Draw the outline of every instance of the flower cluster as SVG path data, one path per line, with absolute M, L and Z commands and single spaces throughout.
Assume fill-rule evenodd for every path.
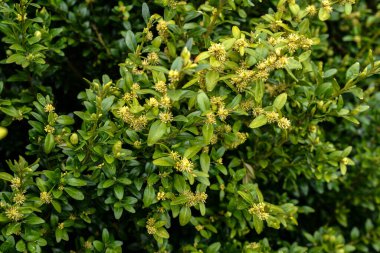
M 226 55 L 227 55 L 225 47 L 221 44 L 217 43 L 214 43 L 208 48 L 208 52 L 218 61 L 222 63 L 226 61 Z
M 186 172 L 191 173 L 193 171 L 194 167 L 194 165 L 188 158 L 184 157 L 181 159 L 177 159 L 177 161 L 175 165 L 175 169 L 178 171 L 182 172 Z
M 15 222 L 16 222 L 22 219 L 23 218 L 23 214 L 21 212 L 20 207 L 16 206 L 11 206 L 5 210 L 5 214 L 7 218 Z
M 208 195 L 204 192 L 198 192 L 194 193 L 190 191 L 186 191 L 182 193 L 182 195 L 187 197 L 187 199 L 186 206 L 191 207 L 201 203 L 205 203 L 207 199 Z
M 247 211 L 252 215 L 256 215 L 260 220 L 267 220 L 269 218 L 269 214 L 270 213 L 266 212 L 265 207 L 266 207 L 265 203 L 261 202 L 257 204 L 253 204 L 251 208 Z
M 144 115 L 136 116 L 130 111 L 129 107 L 125 106 L 121 106 L 118 111 L 118 115 L 125 123 L 129 124 L 130 127 L 137 131 L 141 130 L 145 128 L 148 122 L 148 120 L 146 116 Z
M 235 86 L 239 93 L 240 92 L 241 92 L 248 88 L 251 83 L 256 80 L 266 80 L 270 74 L 265 71 L 261 71 L 257 72 L 243 68 L 239 68 L 236 72 L 236 76 L 231 78 L 231 83 Z
M 46 204 L 50 204 L 52 200 L 52 198 L 51 194 L 45 191 L 43 192 L 41 192 L 40 195 L 40 199 L 42 203 Z
M 153 218 L 149 218 L 146 223 L 146 227 L 148 234 L 152 234 L 152 235 L 156 234 L 157 230 L 155 226 L 154 227 L 156 220 Z
M 167 38 L 169 34 L 168 25 L 166 21 L 162 19 L 160 20 L 159 20 L 157 25 L 156 28 L 159 35 L 160 36 L 165 39 L 166 38 Z
M 169 123 L 173 121 L 173 114 L 170 112 L 161 112 L 160 114 L 159 112 L 159 117 L 162 122 L 165 123 Z

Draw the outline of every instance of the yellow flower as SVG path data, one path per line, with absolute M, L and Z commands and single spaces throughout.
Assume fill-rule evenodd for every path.
M 147 101 L 147 105 L 151 107 L 158 107 L 159 105 L 159 103 L 156 98 L 152 97 Z
M 133 91 L 137 91 L 140 90 L 140 85 L 137 83 L 133 83 L 132 88 Z
M 48 133 L 54 133 L 55 129 L 54 127 L 48 124 L 48 126 L 47 124 L 44 128 L 44 131 Z
M 188 159 L 184 157 L 185 158 L 183 158 L 176 163 L 175 167 L 178 171 L 183 172 L 192 172 L 192 171 L 194 167 L 193 163 Z
M 179 81 L 179 77 L 180 77 L 179 71 L 175 70 L 170 70 L 168 74 L 170 82 L 175 83 L 173 82 L 177 82 Z
M 178 161 L 180 158 L 180 154 L 179 156 L 178 152 L 172 151 L 170 151 L 170 156 L 173 160 Z
M 212 44 L 208 49 L 208 53 L 209 51 L 210 55 L 214 56 L 217 60 L 221 62 L 225 62 L 226 60 L 226 51 L 223 45 L 218 43 L 214 43 L 216 44 Z
M 148 31 L 145 36 L 145 38 L 147 41 L 151 41 L 153 38 L 153 33 L 150 31 Z
M 255 214 L 260 220 L 267 220 L 269 217 L 269 213 L 266 212 L 265 209 L 266 206 L 265 203 L 261 202 L 257 204 L 253 204 L 253 205 L 248 211 L 251 215 Z
M 208 196 L 205 192 L 199 192 L 201 193 L 196 193 L 195 195 L 197 203 L 205 203 Z
M 217 114 L 220 120 L 224 121 L 228 116 L 229 114 L 229 110 L 224 108 L 224 106 L 220 106 L 218 110 Z
M 258 108 L 253 108 L 253 115 L 257 117 L 258 116 L 264 113 L 265 112 L 263 108 L 257 107 Z
M 157 91 L 162 93 L 166 93 L 167 91 L 167 87 L 165 82 L 163 81 L 159 81 L 155 84 L 154 89 Z
M 156 52 L 152 52 L 148 54 L 147 58 L 148 62 L 154 65 L 159 63 L 159 57 L 157 53 Z
M 171 106 L 171 102 L 170 98 L 166 95 L 162 97 L 160 101 L 160 105 L 165 108 L 170 108 Z
M 160 114 L 159 112 L 159 117 L 162 122 L 165 123 L 171 123 L 169 122 L 173 121 L 173 116 L 171 112 L 161 112 Z
M 166 199 L 165 192 L 158 192 L 157 195 L 157 200 L 165 200 Z
M 161 37 L 166 38 L 168 35 L 168 27 L 167 22 L 162 19 L 158 22 L 158 23 L 156 27 L 156 28 L 158 32 Z
M 310 5 L 306 7 L 305 11 L 308 12 L 309 15 L 312 16 L 316 15 L 317 13 L 317 9 L 314 5 Z
M 282 118 L 277 121 L 279 122 L 277 122 L 279 127 L 283 129 L 288 129 L 291 125 L 290 119 L 289 121 L 287 118 L 283 117 Z
M 240 47 L 246 47 L 248 46 L 248 42 L 244 39 L 246 38 L 239 38 L 241 39 L 237 39 L 234 44 L 233 48 L 237 51 L 238 51 Z
M 145 128 L 148 122 L 148 120 L 146 116 L 144 115 L 142 115 L 137 118 L 135 118 L 129 123 L 132 128 L 137 131 L 139 131 Z
M 156 220 L 153 218 L 149 218 L 146 223 L 146 227 L 148 234 L 150 234 L 154 235 L 157 231 L 155 227 L 154 227 Z
M 206 124 L 214 124 L 216 123 L 216 119 L 214 113 L 212 112 L 210 112 L 206 114 Z
M 199 231 L 203 230 L 204 228 L 205 227 L 199 224 L 195 226 L 196 230 Z
M 127 106 L 122 106 L 118 111 L 118 115 L 120 116 L 123 121 L 129 124 L 134 120 L 134 115 L 132 114 Z
M 267 121 L 270 123 L 273 123 L 277 121 L 279 116 L 280 115 L 276 112 L 270 111 L 272 112 L 266 112 Z
M 58 224 L 58 229 L 63 230 L 65 226 L 63 222 Z
M 11 181 L 11 188 L 16 189 L 20 188 L 21 184 L 21 179 L 18 177 L 14 177 Z
M 86 241 L 84 244 L 84 248 L 87 249 L 92 249 L 92 243 L 90 241 Z
M 20 220 L 21 218 L 22 220 L 23 215 L 20 211 L 19 207 L 17 206 L 13 206 L 9 207 L 9 208 L 5 210 L 5 214 L 7 218 L 11 220 L 16 222 Z
M 52 198 L 51 194 L 45 191 L 40 193 L 40 198 L 41 202 L 45 203 L 43 204 L 47 204 L 51 203 L 52 199 Z
M 50 104 L 46 104 L 44 108 L 44 111 L 50 113 L 50 112 L 54 112 L 55 108 L 52 104 L 48 103 Z
M 25 202 L 26 198 L 25 195 L 21 192 L 18 192 L 18 194 L 17 192 L 13 198 L 13 203 L 14 201 L 17 205 L 21 205 Z

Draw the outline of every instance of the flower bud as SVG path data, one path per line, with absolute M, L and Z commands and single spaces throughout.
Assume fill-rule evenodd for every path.
M 0 140 L 6 137 L 8 132 L 8 130 L 6 128 L 2 127 L 0 127 Z
M 71 134 L 70 139 L 70 143 L 74 145 L 78 144 L 78 135 L 76 133 L 72 133 L 74 134 Z
M 39 40 L 41 37 L 42 33 L 41 32 L 37 30 L 36 32 L 35 30 L 34 36 L 38 38 Z

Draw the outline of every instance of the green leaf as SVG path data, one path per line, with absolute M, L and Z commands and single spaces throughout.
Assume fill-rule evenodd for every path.
M 18 54 L 12 54 L 11 56 L 7 58 L 6 63 L 15 63 L 20 65 L 21 64 L 25 61 L 26 61 L 26 59 L 24 55 Z
M 71 187 L 64 187 L 64 191 L 71 197 L 76 200 L 82 200 L 84 199 L 84 195 L 81 191 Z
M 189 201 L 189 197 L 184 195 L 180 196 L 179 196 L 174 199 L 171 201 L 171 205 L 179 205 L 187 203 Z
M 94 242 L 93 240 L 93 245 L 95 249 L 99 252 L 103 252 L 104 246 L 104 245 L 101 241 L 97 240 L 95 240 Z
M 197 145 L 193 146 L 192 146 L 185 151 L 184 156 L 185 157 L 189 159 L 193 157 L 201 150 L 202 150 L 203 146 Z
M 54 137 L 53 134 L 50 133 L 49 132 L 45 138 L 44 145 L 44 151 L 47 155 L 48 154 L 51 152 L 55 145 Z
M 8 224 L 5 234 L 8 236 L 13 235 L 11 234 L 19 233 L 17 232 L 21 231 L 21 223 L 19 222 L 17 223 L 12 223 Z
M 274 101 L 273 105 L 277 110 L 281 110 L 285 104 L 287 100 L 287 94 L 285 93 L 281 93 L 283 94 L 278 95 Z
M 197 101 L 198 105 L 202 112 L 204 112 L 210 110 L 210 102 L 208 97 L 203 91 L 201 92 L 197 95 Z
M 210 156 L 206 153 L 202 153 L 200 156 L 200 164 L 203 172 L 208 173 L 210 166 Z
M 26 245 L 25 243 L 22 239 L 20 240 L 16 243 L 16 249 L 18 252 L 22 252 L 26 251 Z
M 343 116 L 343 118 L 355 124 L 360 124 L 360 123 L 355 117 L 351 116 Z
M 317 86 L 316 91 L 315 89 L 315 94 L 319 97 L 330 97 L 332 95 L 333 89 L 332 83 L 328 82 Z
M 232 29 L 232 34 L 235 39 L 240 39 L 241 33 L 240 29 L 236 26 L 233 26 Z
M 265 87 L 263 82 L 257 82 L 255 86 L 254 96 L 255 94 L 254 98 L 256 102 L 256 103 L 261 104 L 264 93 L 264 87 Z
M 183 176 L 181 175 L 179 175 L 175 174 L 174 177 L 174 186 L 176 190 L 180 193 L 182 193 L 186 188 L 185 189 L 186 183 L 186 182 Z
M 267 123 L 267 119 L 265 115 L 260 115 L 254 119 L 250 124 L 249 127 L 252 128 L 257 128 L 262 126 L 266 124 Z
M 168 239 L 169 238 L 169 234 L 165 228 L 161 227 L 157 229 L 156 234 L 157 235 L 162 238 Z
M 129 49 L 133 52 L 135 52 L 137 47 L 137 44 L 136 39 L 134 33 L 130 30 L 128 30 L 125 37 L 126 44 Z
M 108 111 L 111 107 L 115 98 L 114 96 L 109 96 L 111 97 L 108 97 L 102 100 L 101 105 L 102 111 L 104 112 Z
M 355 78 L 359 75 L 360 69 L 360 64 L 361 63 L 357 62 L 355 63 L 351 66 L 350 67 L 346 72 L 346 80 L 349 80 Z
M 197 62 L 201 61 L 210 57 L 210 56 L 209 52 L 205 51 L 207 52 L 203 52 L 198 55 L 195 59 L 194 61 L 197 63 Z
M 55 210 L 59 213 L 61 213 L 62 209 L 62 208 L 59 202 L 55 200 L 52 200 L 52 204 Z
M 142 5 L 142 15 L 144 20 L 147 25 L 148 22 L 150 17 L 150 13 L 148 5 L 144 2 Z
M 4 223 L 9 221 L 9 220 L 5 214 L 0 213 L 0 223 Z
M 307 60 L 310 56 L 312 52 L 313 51 L 309 50 L 304 52 L 298 57 L 298 61 L 300 62 L 303 62 Z
M 253 197 L 248 193 L 242 191 L 238 191 L 238 194 L 248 203 L 252 205 L 254 202 Z
M 207 91 L 212 91 L 215 87 L 218 81 L 219 77 L 219 73 L 216 71 L 208 71 L 206 74 L 206 85 Z
M 211 139 L 213 135 L 214 128 L 212 124 L 204 124 L 202 128 L 202 131 L 204 139 L 204 143 L 207 145 L 209 144 Z
M 13 176 L 5 172 L 0 172 L 0 179 L 7 181 L 11 181 L 13 180 Z
M 143 198 L 144 207 L 147 207 L 151 205 L 155 199 L 155 190 L 153 186 L 149 185 L 145 188 Z
M 159 120 L 158 120 L 152 124 L 148 135 L 147 142 L 148 146 L 151 146 L 158 142 L 165 133 L 166 133 L 167 129 L 167 128 L 166 124 Z
M 340 170 L 342 175 L 345 175 L 347 171 L 347 166 L 343 163 L 341 161 L 340 166 Z
M 289 58 L 288 61 L 287 66 L 290 70 L 295 69 L 302 69 L 302 64 L 298 61 L 293 58 Z
M 82 186 L 86 186 L 87 184 L 88 183 L 84 180 L 76 178 L 69 178 L 67 179 L 66 180 L 67 184 L 71 186 L 79 187 Z
M 102 187 L 103 188 L 108 188 L 115 184 L 115 180 L 113 179 L 107 179 L 107 180 L 103 182 Z
M 160 157 L 162 158 L 155 159 L 153 162 L 154 165 L 158 166 L 171 167 L 175 165 L 175 161 L 172 158 L 168 157 Z
M 255 215 L 253 217 L 253 224 L 255 229 L 258 234 L 260 234 L 263 230 L 263 221 L 260 219 Z
M 191 209 L 189 207 L 185 206 L 183 206 L 180 211 L 179 216 L 179 221 L 181 226 L 185 226 L 190 220 L 192 216 L 191 213 Z
M 122 200 L 124 196 L 124 187 L 122 185 L 118 184 L 113 188 L 116 198 L 118 198 L 116 199 Z
M 329 19 L 330 17 L 330 11 L 325 9 L 326 8 L 320 8 L 319 11 L 318 16 L 321 21 L 325 21 Z
M 41 224 L 45 223 L 45 220 L 37 216 L 32 215 L 30 216 L 23 221 L 27 224 L 34 225 Z
M 269 228 L 270 227 L 275 229 L 279 229 L 280 227 L 280 223 L 279 219 L 276 218 L 272 216 L 269 216 L 266 221 Z
M 59 124 L 66 125 L 71 125 L 75 123 L 75 120 L 71 117 L 66 115 L 62 115 L 58 117 L 57 121 Z
M 215 253 L 219 252 L 219 251 L 221 247 L 221 243 L 220 242 L 216 242 L 212 244 L 207 248 L 206 253 Z
M 337 69 L 333 68 L 334 69 L 330 69 L 323 73 L 323 78 L 328 78 L 334 76 L 338 71 Z
M 345 13 L 346 15 L 350 15 L 352 11 L 352 4 L 347 3 L 344 5 Z
M 113 208 L 115 220 L 116 218 L 117 220 L 121 218 L 122 215 L 124 210 L 122 207 L 115 207 Z
M 109 232 L 107 228 L 104 228 L 102 231 L 102 241 L 106 243 L 109 241 L 110 237 Z

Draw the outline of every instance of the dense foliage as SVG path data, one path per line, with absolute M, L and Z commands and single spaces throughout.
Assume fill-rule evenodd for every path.
M 370 0 L 235 0 L 185 1 L 165 0 L 143 1 L 61 0 L 0 0 L 1 61 L 0 76 L 0 252 L 268 252 L 380 252 L 380 106 L 379 75 L 380 67 L 380 4 Z

